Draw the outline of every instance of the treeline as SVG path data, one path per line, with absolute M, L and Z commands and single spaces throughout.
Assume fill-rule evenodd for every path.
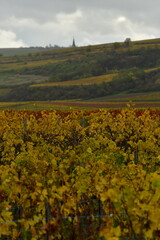
M 100 97 L 104 96 L 118 93 L 123 91 L 134 92 L 139 92 L 156 91 L 160 90 L 160 85 L 159 81 L 160 77 L 160 69 L 153 71 L 147 73 L 140 69 L 134 68 L 124 71 L 120 71 L 120 73 L 115 77 L 112 82 L 104 82 L 100 84 L 72 86 L 66 86 L 44 87 L 31 87 L 28 85 L 23 85 L 14 87 L 9 93 L 4 96 L 0 98 L 0 101 L 23 101 L 44 100 L 42 101 L 49 100 L 53 100 L 76 99 L 88 99 L 96 97 Z

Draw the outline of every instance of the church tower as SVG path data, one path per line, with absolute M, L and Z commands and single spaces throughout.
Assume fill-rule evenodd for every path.
M 73 40 L 72 47 L 76 47 L 75 41 L 74 37 Z

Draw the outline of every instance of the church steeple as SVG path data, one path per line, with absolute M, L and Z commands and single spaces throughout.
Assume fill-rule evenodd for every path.
M 75 41 L 74 37 L 73 40 L 72 47 L 76 47 Z

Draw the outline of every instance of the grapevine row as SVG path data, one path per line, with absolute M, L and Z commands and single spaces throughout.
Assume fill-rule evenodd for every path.
M 140 112 L 133 108 L 127 108 L 117 111 L 101 110 L 88 113 L 81 111 L 73 111 L 67 114 L 54 111 L 34 113 L 27 112 L 5 111 L 0 111 L 0 239 L 24 239 L 28 240 L 41 239 L 78 239 L 111 239 L 156 239 L 160 234 L 160 197 L 159 193 L 160 179 L 160 116 L 159 111 L 144 110 Z M 85 224 L 85 230 L 81 227 Z

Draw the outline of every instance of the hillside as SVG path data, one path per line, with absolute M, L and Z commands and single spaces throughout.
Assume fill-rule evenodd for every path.
M 160 39 L 150 39 L 152 40 L 122 42 L 83 47 L 67 48 L 53 49 L 45 51 L 30 52 L 23 54 L 13 54 L 9 56 L 0 56 L 0 101 L 36 101 L 75 99 L 92 99 L 102 97 L 113 96 L 122 93 L 128 94 L 160 91 Z
M 51 47 L 47 47 L 47 46 L 45 47 L 32 47 L 26 48 L 28 47 L 12 48 L 0 48 L 0 56 L 4 56 L 19 55 L 31 53 L 35 53 L 45 51 L 48 49 L 56 49 L 61 48 L 57 46 Z

